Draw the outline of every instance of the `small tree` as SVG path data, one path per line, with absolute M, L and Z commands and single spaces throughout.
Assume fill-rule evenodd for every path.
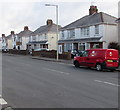
M 116 42 L 110 42 L 108 46 L 108 49 L 115 49 L 120 50 L 120 45 Z

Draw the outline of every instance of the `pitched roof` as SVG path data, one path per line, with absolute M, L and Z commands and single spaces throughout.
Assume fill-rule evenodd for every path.
M 26 31 L 21 31 L 21 32 L 17 34 L 17 36 L 22 37 L 24 36 L 27 37 L 33 32 L 29 30 L 24 30 Z
M 75 28 L 80 27 L 88 26 L 102 23 L 116 24 L 115 21 L 117 18 L 102 12 L 98 13 L 96 13 L 91 15 L 87 15 L 69 24 L 62 28 L 60 29 L 62 30 Z
M 13 36 L 11 34 L 7 36 L 6 35 L 6 39 L 9 39 Z M 13 34 L 14 36 L 16 35 L 14 34 Z
M 40 27 L 37 29 L 32 33 L 30 34 L 32 35 L 34 35 L 32 36 L 45 33 L 52 32 L 57 32 L 57 25 L 55 24 L 51 24 L 53 25 L 44 25 Z M 61 28 L 61 26 L 58 26 L 58 28 Z
M 119 18 L 115 21 L 120 22 L 120 18 Z

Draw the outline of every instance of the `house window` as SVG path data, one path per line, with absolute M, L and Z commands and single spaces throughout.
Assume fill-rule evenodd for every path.
M 64 39 L 64 31 L 62 31 L 62 39 Z
M 85 43 L 80 43 L 79 46 L 79 50 L 84 51 L 85 49 Z
M 19 38 L 18 36 L 17 41 L 20 42 L 20 37 Z
M 88 36 L 89 34 L 89 27 L 84 27 L 86 28 L 81 28 L 81 35 L 84 36 Z
M 43 44 L 40 44 L 40 48 L 43 48 Z
M 35 41 L 36 41 L 36 37 L 34 36 L 32 36 L 32 40 Z
M 4 39 L 3 38 L 2 43 L 4 43 Z
M 71 29 L 73 30 L 68 30 L 68 38 L 74 38 L 75 36 L 75 29 Z
M 45 41 L 47 38 L 47 34 L 45 34 Z
M 95 34 L 99 34 L 99 25 L 95 25 Z
M 29 43 L 31 40 L 31 36 L 29 36 Z
M 86 30 L 86 35 L 89 35 L 89 27 L 87 27 Z
M 81 28 L 81 36 L 85 35 L 84 34 L 84 28 Z
M 16 37 L 14 37 L 14 42 L 16 39 Z
M 65 52 L 71 51 L 72 49 L 72 44 L 70 43 L 66 43 L 65 50 Z

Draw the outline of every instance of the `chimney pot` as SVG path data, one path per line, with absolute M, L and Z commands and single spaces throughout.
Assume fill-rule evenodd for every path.
M 11 31 L 11 35 L 14 35 L 14 31 Z
M 2 37 L 5 37 L 5 34 L 2 34 Z
M 28 26 L 25 26 L 24 29 L 24 31 L 27 31 L 29 29 Z
M 92 6 L 94 5 L 90 6 L 89 13 L 89 15 L 91 15 L 98 12 L 97 6 Z
M 52 25 L 53 23 L 54 22 L 50 19 L 47 20 L 47 25 Z

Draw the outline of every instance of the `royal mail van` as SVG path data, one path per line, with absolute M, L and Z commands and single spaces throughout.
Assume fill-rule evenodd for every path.
M 75 67 L 83 66 L 90 67 L 95 67 L 96 69 L 96 70 L 100 71 L 104 69 L 108 69 L 112 71 L 113 71 L 118 68 L 119 64 L 119 61 L 118 50 L 112 49 L 90 49 L 85 51 L 84 51 L 82 55 L 74 57 L 74 63 Z

